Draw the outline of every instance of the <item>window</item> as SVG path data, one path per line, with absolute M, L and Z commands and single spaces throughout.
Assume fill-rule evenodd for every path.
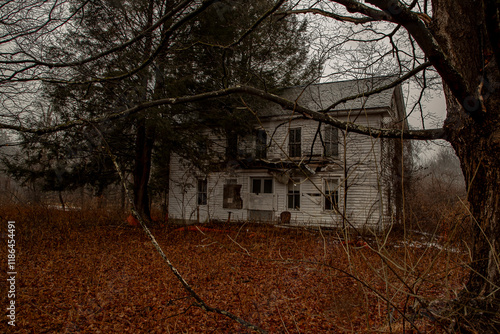
M 241 191 L 242 185 L 240 185 L 233 183 L 228 183 L 224 185 L 223 190 L 223 208 L 228 209 L 241 209 L 243 206 L 243 202 L 241 196 Z
M 200 205 L 207 205 L 207 191 L 208 189 L 207 184 L 207 180 L 205 179 L 198 179 L 197 192 L 197 204 Z
M 290 129 L 289 130 L 289 156 L 292 157 L 300 157 L 301 155 L 301 128 L 292 128 Z
M 324 130 L 323 142 L 324 144 L 324 156 L 329 157 L 338 157 L 339 152 L 338 147 L 339 138 L 338 137 L 338 129 L 332 126 L 326 126 Z
M 251 181 L 251 192 L 255 194 L 266 193 L 273 193 L 273 179 L 271 178 L 252 178 Z
M 326 180 L 325 183 L 325 187 L 324 191 L 325 197 L 324 206 L 324 210 L 333 210 L 338 207 L 338 192 L 339 184 L 338 180 Z
M 265 130 L 257 130 L 256 135 L 256 158 L 259 159 L 266 159 L 267 157 L 267 134 Z
M 288 206 L 286 206 L 290 209 L 299 209 L 300 207 L 300 185 L 299 180 L 291 180 L 288 184 L 288 189 L 287 198 Z

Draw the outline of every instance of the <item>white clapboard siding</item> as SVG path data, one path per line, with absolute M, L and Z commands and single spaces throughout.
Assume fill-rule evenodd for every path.
M 266 210 L 272 212 L 273 218 L 276 222 L 283 211 L 291 211 L 291 223 L 299 225 L 315 225 L 340 227 L 344 224 L 361 227 L 378 228 L 389 221 L 388 212 L 387 186 L 382 178 L 382 148 L 380 139 L 349 132 L 338 130 L 339 146 L 338 157 L 333 158 L 323 157 L 324 151 L 318 132 L 318 123 L 312 120 L 300 118 L 281 110 L 271 108 L 269 112 L 262 115 L 258 128 L 266 130 L 268 143 L 267 160 L 274 163 L 284 162 L 307 163 L 309 159 L 313 161 L 330 161 L 327 165 L 313 166 L 315 174 L 300 175 L 297 171 L 290 178 L 298 181 L 300 192 L 300 209 L 288 208 L 288 185 L 283 183 L 286 179 L 273 178 L 273 194 L 251 194 L 251 181 L 253 177 L 266 178 L 273 177 L 265 168 L 251 170 L 242 168 L 237 164 L 231 164 L 222 172 L 213 172 L 205 175 L 177 156 L 172 155 L 170 170 L 169 216 L 178 219 L 203 222 L 211 219 L 226 220 L 231 213 L 231 220 L 249 220 L 251 210 Z M 353 101 L 347 104 L 351 109 L 337 110 L 333 116 L 343 121 L 347 121 L 366 126 L 379 127 L 388 120 L 393 120 L 405 114 L 399 88 L 365 100 Z M 302 96 L 331 93 L 330 99 L 306 103 L 309 108 L 323 109 L 341 96 L 347 96 L 350 89 L 361 89 L 366 83 L 361 84 L 346 82 L 339 86 L 334 84 L 314 85 Z M 223 189 L 229 179 L 241 185 L 241 196 L 243 204 L 242 209 L 223 209 Z M 341 214 L 331 210 L 325 210 L 325 180 L 337 180 L 339 197 L 338 208 Z M 301 128 L 301 157 L 289 159 L 289 132 L 290 128 Z M 238 138 L 238 152 L 245 157 L 255 157 L 255 136 L 248 135 Z M 214 160 L 220 162 L 225 153 L 226 141 L 220 134 L 209 134 Z M 208 200 L 206 205 L 198 205 L 197 179 L 206 179 Z M 355 109 L 357 102 L 368 109 Z M 319 130 L 324 136 L 325 124 Z M 344 89 L 341 95 L 338 88 Z M 293 93 L 293 89 L 287 92 Z
M 292 222 L 299 223 L 329 225 L 334 226 L 342 222 L 342 217 L 334 212 L 324 210 L 324 200 L 322 196 L 324 189 L 324 179 L 338 179 L 342 186 L 339 190 L 340 197 L 339 204 L 342 209 L 344 205 L 344 183 L 348 185 L 345 217 L 354 225 L 378 225 L 383 205 L 383 193 L 380 188 L 380 144 L 379 140 L 350 132 L 347 136 L 339 133 L 339 157 L 336 163 L 343 167 L 345 158 L 346 174 L 341 167 L 335 172 L 320 172 L 309 179 L 301 176 L 300 192 L 301 206 L 299 210 L 287 208 L 287 185 L 275 181 L 271 207 L 277 218 L 282 211 L 292 212 Z M 202 174 L 189 168 L 189 163 L 174 155 L 171 160 L 171 180 L 169 217 L 202 222 L 211 219 L 227 219 L 230 211 L 232 220 L 244 220 L 248 218 L 249 202 L 259 197 L 249 191 L 251 177 L 270 177 L 265 171 L 238 171 L 234 176 L 227 173 L 212 173 L 207 176 L 208 196 L 207 205 L 197 205 L 197 178 L 206 178 Z M 317 125 L 309 120 L 294 120 L 286 127 L 276 130 L 273 139 L 284 147 L 282 152 L 276 145 L 271 145 L 272 149 L 268 151 L 268 159 L 278 159 L 287 160 L 288 146 L 288 128 L 293 127 L 302 127 L 302 154 L 310 151 Z M 237 179 L 237 183 L 242 185 L 241 194 L 243 201 L 243 209 L 222 209 L 223 187 L 227 179 Z M 313 148 L 314 154 L 322 155 L 323 151 L 319 137 Z M 253 139 L 248 137 L 240 139 L 240 146 L 248 150 L 253 147 L 247 143 Z M 269 122 L 265 127 L 271 137 L 276 122 Z M 223 139 L 214 136 L 212 140 L 222 146 Z M 368 119 L 358 124 L 369 125 Z M 376 116 L 372 116 L 373 122 L 376 123 Z

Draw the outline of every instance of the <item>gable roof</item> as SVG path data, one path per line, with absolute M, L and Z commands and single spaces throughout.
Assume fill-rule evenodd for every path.
M 283 89 L 278 95 L 291 101 L 297 100 L 298 104 L 312 110 L 320 110 L 328 108 L 329 106 L 343 98 L 364 93 L 391 83 L 397 77 L 391 76 L 375 77 L 363 79 L 341 81 L 335 82 L 313 84 L 308 86 L 296 86 Z M 332 111 L 340 111 L 379 108 L 391 108 L 392 99 L 396 86 L 382 92 L 366 97 L 362 97 L 347 101 L 336 106 Z M 276 105 L 260 113 L 263 116 L 282 116 L 289 113 Z

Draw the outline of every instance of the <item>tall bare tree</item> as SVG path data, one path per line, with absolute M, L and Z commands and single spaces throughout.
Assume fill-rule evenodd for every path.
M 500 182 L 500 84 L 500 4 L 491 0 L 476 1 L 472 0 L 456 1 L 436 0 L 426 1 L 372 0 L 364 1 L 341 0 L 326 2 L 316 2 L 313 7 L 306 6 L 280 14 L 285 15 L 313 13 L 341 22 L 342 26 L 356 24 L 367 29 L 356 27 L 350 29 L 349 40 L 375 43 L 386 40 L 388 54 L 372 47 L 372 65 L 383 60 L 386 55 L 395 59 L 393 70 L 399 71 L 402 79 L 414 76 L 430 66 L 434 68 L 442 79 L 447 103 L 446 119 L 442 129 L 396 132 L 365 130 L 358 127 L 354 130 L 373 135 L 390 136 L 399 136 L 403 138 L 444 139 L 450 142 L 459 158 L 465 179 L 471 214 L 475 223 L 475 240 L 468 282 L 458 304 L 463 306 L 463 314 L 467 313 L 466 308 L 472 304 L 477 306 L 492 319 L 498 319 L 500 288 L 500 197 L 498 189 Z M 493 332 L 499 330 L 498 322 L 483 323 L 485 330 Z M 329 118 L 304 109 L 304 113 L 319 120 Z M 420 81 L 425 88 L 425 76 L 420 74 Z

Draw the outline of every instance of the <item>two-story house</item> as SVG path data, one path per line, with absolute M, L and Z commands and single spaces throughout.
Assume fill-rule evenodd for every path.
M 349 132 L 303 117 L 270 102 L 266 107 L 256 111 L 258 119 L 254 133 L 235 139 L 228 143 L 227 138 L 214 138 L 211 144 L 221 148 L 221 154 L 225 146 L 234 145 L 238 151 L 237 158 L 226 161 L 223 169 L 203 173 L 192 166 L 189 161 L 172 155 L 170 168 L 169 217 L 191 221 L 224 220 L 240 220 L 280 222 L 283 217 L 291 216 L 290 223 L 339 227 L 349 225 L 359 227 L 379 228 L 392 221 L 396 214 L 400 194 L 395 184 L 401 169 L 401 159 L 393 157 L 402 152 L 393 144 L 398 140 L 383 140 Z M 397 86 L 377 94 L 348 101 L 339 105 L 330 113 L 338 119 L 377 128 L 394 126 L 406 127 L 405 110 L 401 87 Z M 322 110 L 342 98 L 373 90 L 390 82 L 389 76 L 368 79 L 316 84 L 305 87 L 294 87 L 283 90 L 281 96 L 311 109 Z

